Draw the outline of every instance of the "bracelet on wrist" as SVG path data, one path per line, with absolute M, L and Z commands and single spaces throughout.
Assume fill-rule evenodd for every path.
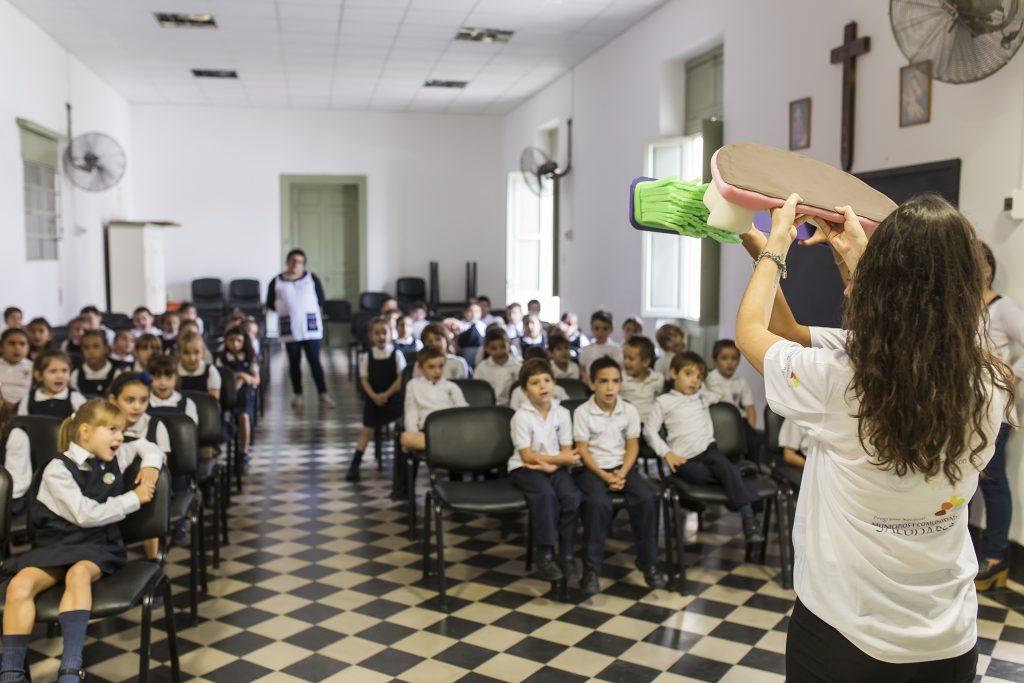
M 773 252 L 766 251 L 762 251 L 754 260 L 753 266 L 755 270 L 757 266 L 762 259 L 767 259 L 775 263 L 779 270 L 782 279 L 787 279 L 787 270 L 785 261 L 783 257 Z

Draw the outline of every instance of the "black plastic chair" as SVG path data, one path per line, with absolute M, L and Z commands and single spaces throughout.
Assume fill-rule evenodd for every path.
M 181 681 L 176 630 L 173 610 L 171 584 L 162 567 L 163 558 L 166 552 L 165 540 L 169 530 L 170 475 L 165 467 L 158 478 L 154 498 L 119 524 L 122 537 L 126 547 L 154 537 L 160 539 L 160 561 L 140 560 L 130 561 L 113 573 L 100 579 L 92 585 L 92 605 L 90 619 L 97 620 L 120 615 L 142 604 L 142 616 L 140 637 L 138 682 L 145 683 L 149 681 L 150 652 L 153 600 L 159 590 L 163 599 L 172 680 L 176 683 Z M 60 601 L 64 592 L 64 586 L 59 584 L 41 593 L 36 599 L 36 622 L 51 625 L 58 623 Z M 6 561 L 6 549 L 10 540 L 11 479 L 7 471 L 0 467 L 0 514 L 3 520 L 0 530 L 0 552 Z M 125 472 L 125 481 L 133 481 L 139 466 L 138 461 Z M 0 612 L 5 605 L 7 581 L 0 588 Z
M 407 310 L 416 303 L 423 302 L 425 303 L 428 299 L 426 282 L 423 278 L 417 277 L 403 277 L 396 280 L 396 298 L 400 306 L 403 310 Z
M 587 385 L 582 380 L 567 378 L 561 378 L 556 380 L 556 385 L 561 386 L 566 392 L 570 399 L 588 399 L 592 393 Z
M 208 589 L 204 529 L 205 524 L 202 498 L 197 491 L 196 476 L 198 464 L 197 427 L 191 418 L 184 414 L 164 413 L 153 417 L 163 424 L 168 434 L 171 451 L 168 455 L 167 466 L 173 476 L 186 476 L 189 481 L 189 489 L 179 492 L 172 492 L 169 508 L 171 530 L 182 519 L 188 520 L 190 531 L 190 562 L 189 585 L 190 619 L 194 625 L 198 619 L 198 597 L 200 584 L 204 593 Z
M 347 349 L 348 372 L 350 380 L 354 381 L 358 380 L 358 353 L 369 348 L 369 331 L 370 323 L 379 315 L 375 312 L 361 311 L 354 314 L 351 319 L 351 337 Z
M 219 566 L 222 524 L 227 515 L 222 512 L 222 499 L 224 468 L 218 457 L 206 458 L 200 455 L 197 466 L 196 479 L 200 489 L 212 486 L 213 502 L 210 518 L 211 522 L 213 561 L 214 566 Z M 222 443 L 223 436 L 221 430 L 221 406 L 219 401 L 206 391 L 184 391 L 183 394 L 194 401 L 198 415 L 197 442 L 199 447 L 213 449 L 215 453 Z M 203 535 L 205 544 L 206 534 L 204 529 Z
M 45 466 L 59 451 L 59 432 L 62 421 L 55 417 L 34 415 L 36 416 L 16 416 L 12 423 L 12 428 L 22 429 L 27 435 L 29 440 L 31 465 L 33 474 L 42 470 Z M 20 514 L 12 515 L 10 520 L 12 541 L 16 543 L 27 541 L 28 529 L 28 513 L 27 509 Z
M 240 308 L 249 315 L 260 317 L 263 313 L 263 303 L 261 299 L 260 281 L 253 279 L 237 279 L 230 282 L 228 288 L 228 308 Z
M 451 380 L 461 389 L 468 404 L 472 407 L 479 407 L 494 406 L 496 402 L 494 390 L 491 384 L 485 380 L 467 379 Z
M 130 316 L 122 313 L 103 313 L 101 317 L 103 325 L 116 331 L 126 329 L 132 329 L 133 324 Z
M 423 556 L 423 576 L 425 581 L 430 575 L 431 519 L 436 533 L 436 546 L 439 599 L 441 610 L 447 611 L 444 552 L 443 515 L 445 510 L 482 515 L 503 516 L 529 513 L 525 495 L 506 477 L 478 481 L 448 481 L 437 479 L 436 470 L 441 469 L 483 474 L 504 466 L 514 449 L 509 428 L 514 411 L 506 407 L 467 407 L 442 410 L 430 414 L 425 423 L 426 449 L 425 456 L 430 472 L 430 488 L 425 497 Z M 528 570 L 532 567 L 532 529 L 528 532 L 526 565 Z
M 380 306 L 383 301 L 391 296 L 385 292 L 361 292 L 359 300 L 360 312 L 371 312 L 376 315 L 379 314 Z
M 775 413 L 766 405 L 764 411 L 766 461 L 771 469 L 772 476 L 779 482 L 780 486 L 786 487 L 792 501 L 798 495 L 802 479 L 803 469 L 785 463 L 783 449 L 779 442 L 779 437 L 784 419 Z M 795 513 L 795 505 L 790 505 L 790 525 L 792 529 Z
M 325 331 L 325 346 L 330 346 L 329 334 L 330 324 L 346 324 L 351 322 L 352 318 L 352 309 L 349 301 L 342 299 L 324 300 L 322 308 L 323 320 Z
M 227 529 L 226 518 L 226 510 L 230 506 L 231 480 L 234 476 L 236 492 L 242 492 L 242 471 L 243 465 L 239 448 L 237 425 L 235 421 L 234 410 L 237 403 L 237 397 L 236 376 L 234 371 L 226 367 L 217 367 L 221 378 L 220 402 L 224 419 L 229 426 L 231 437 L 227 441 L 227 461 L 226 466 L 227 474 L 224 478 L 224 487 L 222 495 L 223 514 L 222 531 L 225 535 L 224 544 L 228 542 L 226 536 Z M 250 432 L 254 425 L 250 424 Z
M 790 541 L 788 505 L 789 498 L 786 490 L 770 477 L 762 475 L 754 464 L 744 460 L 747 448 L 742 417 L 734 405 L 718 402 L 710 407 L 715 439 L 719 450 L 737 464 L 744 476 L 745 484 L 764 505 L 765 510 L 763 526 L 766 536 L 770 527 L 773 503 L 777 510 L 778 537 L 783 588 L 792 588 L 792 567 L 789 555 Z M 715 484 L 692 484 L 674 476 L 667 476 L 664 481 L 671 511 L 666 524 L 672 531 L 666 538 L 674 538 L 667 550 L 669 568 L 680 592 L 685 588 L 685 549 L 683 533 L 684 508 L 702 515 L 709 505 L 725 505 L 728 500 L 723 486 Z M 763 564 L 766 560 L 767 539 L 760 547 L 759 560 Z M 747 544 L 746 561 L 752 559 L 752 547 Z M 678 552 L 678 558 L 673 558 L 673 552 Z
M 204 323 L 204 333 L 207 338 L 215 338 L 222 333 L 221 327 L 224 317 L 224 299 L 223 284 L 221 280 L 216 278 L 200 278 L 192 281 L 191 286 L 192 302 Z

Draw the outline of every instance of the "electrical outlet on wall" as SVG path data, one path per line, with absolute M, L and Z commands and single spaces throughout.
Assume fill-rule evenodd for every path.
M 1019 188 L 1013 190 L 1010 197 L 1007 197 L 1004 201 L 1004 211 L 1008 211 L 1014 220 L 1024 220 L 1024 189 Z

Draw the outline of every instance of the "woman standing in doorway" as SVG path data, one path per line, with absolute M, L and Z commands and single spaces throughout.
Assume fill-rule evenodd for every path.
M 293 389 L 292 407 L 301 407 L 303 403 L 302 390 L 301 356 L 304 352 L 309 363 L 318 392 L 321 405 L 332 408 L 335 404 L 327 392 L 320 356 L 321 341 L 323 337 L 323 326 L 321 307 L 325 298 L 322 284 L 315 274 L 305 271 L 306 255 L 301 249 L 292 249 L 286 257 L 287 269 L 272 280 L 268 288 L 267 308 L 276 311 L 279 321 L 280 338 L 285 344 L 289 362 L 290 377 Z

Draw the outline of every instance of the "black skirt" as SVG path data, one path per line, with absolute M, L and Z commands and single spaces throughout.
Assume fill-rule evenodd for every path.
M 379 406 L 368 398 L 364 398 L 363 421 L 363 425 L 367 427 L 382 427 L 395 421 L 401 417 L 403 412 L 402 400 L 399 393 L 392 396 L 384 406 Z

